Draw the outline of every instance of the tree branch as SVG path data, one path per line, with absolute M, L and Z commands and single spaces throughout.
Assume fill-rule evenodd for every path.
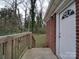
M 16 4 L 18 5 L 24 2 L 24 0 L 21 0 L 21 1 Z
M 2 0 L 5 2 L 11 5 L 12 5 L 12 4 L 5 0 Z

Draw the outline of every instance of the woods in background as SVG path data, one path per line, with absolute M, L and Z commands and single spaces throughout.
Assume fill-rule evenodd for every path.
M 18 33 L 26 31 L 30 31 L 34 33 L 44 33 L 45 32 L 44 27 L 43 13 L 42 15 L 43 11 L 43 4 L 45 0 L 9 0 L 11 1 L 7 0 L 1 0 L 4 1 L 6 4 L 5 8 L 1 8 L 0 11 L 0 34 L 3 35 L 7 34 Z M 20 12 L 19 4 L 20 5 L 22 5 L 22 8 L 25 14 L 24 13 L 24 18 Z M 39 6 L 40 10 L 38 9 L 37 5 L 37 1 L 38 1 L 40 5 Z

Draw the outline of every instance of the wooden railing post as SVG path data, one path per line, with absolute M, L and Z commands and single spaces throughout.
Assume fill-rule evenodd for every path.
M 30 34 L 30 48 L 32 48 L 32 34 Z
M 7 42 L 6 47 L 7 45 L 6 50 L 6 57 L 7 59 L 11 59 L 12 53 L 12 40 L 9 39 Z
M 2 54 L 2 58 L 5 59 L 5 48 L 4 43 L 2 43 L 2 47 L 3 51 Z
M 32 35 L 32 48 L 35 48 L 35 44 L 36 45 L 34 37 Z
M 24 50 L 25 52 L 27 48 L 28 50 L 28 46 L 30 48 L 34 48 L 35 46 L 35 41 L 33 36 L 32 33 L 18 33 L 20 34 L 11 35 L 0 37 L 0 59 L 20 59 L 24 53 Z

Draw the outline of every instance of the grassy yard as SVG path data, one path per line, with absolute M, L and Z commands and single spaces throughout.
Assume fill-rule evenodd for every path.
M 36 42 L 36 47 L 39 48 L 46 46 L 46 40 L 47 42 L 46 37 L 46 35 L 44 34 L 36 34 L 34 35 Z

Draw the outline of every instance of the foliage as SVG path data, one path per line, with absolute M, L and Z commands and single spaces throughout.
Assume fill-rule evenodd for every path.
M 4 27 L 2 28 L 5 29 L 6 32 L 10 32 L 8 31 L 15 32 L 30 31 L 32 31 L 34 33 L 45 33 L 45 29 L 43 25 L 43 5 L 45 4 L 43 4 L 45 0 L 41 1 L 43 0 L 10 0 L 11 1 L 7 0 L 2 0 L 7 3 L 6 5 L 7 7 L 0 10 L 0 28 Z M 21 22 L 22 18 L 22 15 L 20 14 L 19 5 L 21 4 L 25 7 L 22 8 L 24 12 L 24 18 L 25 16 L 24 21 L 24 25 L 22 25 L 22 20 Z M 40 6 L 39 4 L 40 10 L 39 9 L 38 7 L 37 9 L 37 5 L 36 5 L 38 1 L 39 1 Z
M 18 8 L 18 4 L 19 5 L 25 1 L 23 0 L 1 0 L 7 3 L 7 7 L 8 5 L 11 9 L 15 10 L 14 11 L 15 16 Z
M 31 4 L 30 14 L 31 16 L 31 31 L 34 32 L 35 24 L 35 10 L 36 6 L 35 3 L 36 5 L 36 0 L 30 0 Z
M 36 47 L 38 48 L 47 46 L 46 45 L 46 41 L 47 43 L 46 36 L 45 34 L 34 34 L 34 35 L 36 42 Z
M 18 21 L 22 22 L 20 21 L 21 19 L 20 20 L 18 15 L 15 17 L 14 14 L 15 16 L 14 12 L 15 11 L 10 8 L 2 8 L 0 11 L 0 34 L 3 35 L 14 33 L 21 32 L 20 28 L 19 30 L 20 27 L 18 27 L 22 25 L 18 24 L 20 22 Z

